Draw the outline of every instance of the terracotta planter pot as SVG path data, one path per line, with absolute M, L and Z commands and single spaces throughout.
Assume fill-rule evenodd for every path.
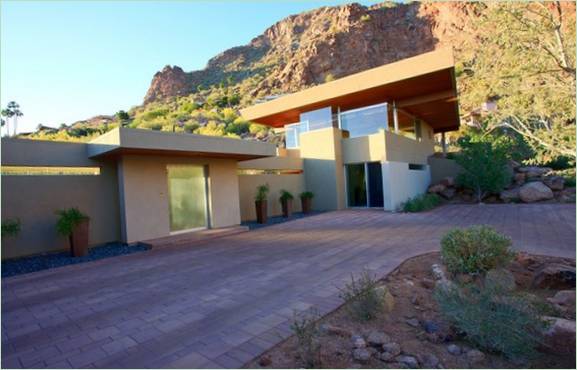
M 262 200 L 264 201 L 255 201 L 257 220 L 257 222 L 261 224 L 265 224 L 267 221 L 267 200 Z
M 74 232 L 69 236 L 72 257 L 80 257 L 84 256 L 88 253 L 89 235 L 89 220 L 85 220 L 75 227 Z
M 312 205 L 312 199 L 310 198 L 301 198 L 301 200 L 302 212 L 306 214 L 306 213 L 310 213 Z
M 286 200 L 281 200 L 282 209 L 283 217 L 286 218 L 287 218 L 292 216 L 293 209 L 292 204 L 293 206 L 293 200 L 291 199 L 284 199 Z

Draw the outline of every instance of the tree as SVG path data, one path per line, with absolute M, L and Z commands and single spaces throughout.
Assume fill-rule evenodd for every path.
M 10 132 L 9 119 L 13 117 L 14 114 L 13 113 L 11 109 L 7 108 L 6 108 L 1 111 L 1 115 L 7 119 L 3 122 L 5 122 L 2 126 L 6 125 L 6 135 L 9 136 L 10 136 Z
M 460 88 L 470 93 L 462 95 L 461 104 L 466 110 L 473 110 L 488 101 L 496 101 L 497 109 L 487 115 L 487 132 L 499 127 L 508 127 L 522 136 L 536 152 L 538 161 L 545 162 L 558 156 L 575 157 L 575 2 L 499 2 L 477 5 L 481 8 L 481 20 L 477 26 L 475 44 L 466 49 L 473 50 L 472 54 L 464 57 L 465 62 L 458 68 Z
M 460 148 L 460 152 L 455 158 L 456 162 L 462 167 L 462 171 L 457 178 L 457 182 L 461 185 L 474 191 L 478 202 L 481 202 L 484 197 L 490 193 L 500 193 L 510 180 L 507 170 L 508 153 L 509 147 L 505 142 L 499 141 L 493 141 L 486 136 L 475 139 L 466 136 L 459 139 L 458 144 Z
M 20 108 L 19 104 L 14 101 L 10 101 L 7 106 L 7 109 L 11 112 L 13 120 L 14 125 L 13 130 L 13 134 L 16 135 L 17 133 L 17 118 L 23 116 L 23 114 L 20 110 L 19 108 Z

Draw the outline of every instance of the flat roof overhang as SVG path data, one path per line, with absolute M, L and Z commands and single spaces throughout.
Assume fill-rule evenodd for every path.
M 451 49 L 441 49 L 368 70 L 310 88 L 241 110 L 241 115 L 247 120 L 278 128 L 290 123 L 299 122 L 301 113 L 329 106 L 338 107 L 343 111 L 385 102 L 396 102 L 397 107 L 425 121 L 437 132 L 457 130 L 460 124 L 453 54 Z
M 93 158 L 113 157 L 123 155 L 140 155 L 175 156 L 221 158 L 226 158 L 238 160 L 244 160 L 275 156 L 276 148 L 274 144 L 246 140 L 199 135 L 167 132 L 139 129 L 117 128 L 89 142 L 88 149 L 88 157 Z

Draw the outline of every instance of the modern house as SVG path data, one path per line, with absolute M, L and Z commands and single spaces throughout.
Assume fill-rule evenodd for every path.
M 440 50 L 365 71 L 244 109 L 241 113 L 245 119 L 274 127 L 285 128 L 286 148 L 280 155 L 302 159 L 304 164 L 305 187 L 316 194 L 315 207 L 326 210 L 342 209 L 349 207 L 373 207 L 393 211 L 408 199 L 426 191 L 431 177 L 428 158 L 434 151 L 433 134 L 446 132 L 459 129 L 459 116 L 452 50 Z
M 297 194 L 308 189 L 315 194 L 313 209 L 334 210 L 352 207 L 372 207 L 393 211 L 409 198 L 426 191 L 432 177 L 428 158 L 434 151 L 433 134 L 457 129 L 459 125 L 458 105 L 452 53 L 448 49 L 421 55 L 352 75 L 244 109 L 241 113 L 245 119 L 277 128 L 285 132 L 285 148 L 277 148 L 270 143 L 186 134 L 122 128 L 112 130 L 88 143 L 68 143 L 2 138 L 2 219 L 17 218 L 23 223 L 20 236 L 3 242 L 2 259 L 66 248 L 67 241 L 55 233 L 55 210 L 75 206 L 91 217 L 90 241 L 94 245 L 115 241 L 130 243 L 209 228 L 220 228 L 238 225 L 244 220 L 255 219 L 254 194 L 257 185 L 268 183 L 271 189 L 269 204 L 271 214 L 280 214 L 279 193 L 282 188 Z

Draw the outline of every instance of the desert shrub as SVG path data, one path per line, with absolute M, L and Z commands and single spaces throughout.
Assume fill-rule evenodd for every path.
M 464 229 L 454 229 L 445 234 L 441 240 L 441 256 L 448 270 L 453 273 L 469 273 L 473 274 L 482 273 L 495 268 L 503 267 L 512 260 L 514 254 L 511 250 L 511 239 L 504 235 L 487 226 L 474 226 Z
M 346 302 L 347 309 L 353 318 L 363 321 L 367 321 L 376 317 L 383 309 L 383 298 L 378 289 L 378 282 L 372 274 L 365 270 L 361 273 L 359 278 L 355 279 L 354 275 L 351 275 L 351 282 L 346 284 L 340 293 L 340 297 Z
M 466 334 L 466 339 L 477 346 L 486 350 L 499 352 L 508 358 L 526 358 L 534 353 L 535 349 L 541 342 L 541 332 L 546 328 L 547 323 L 541 319 L 539 310 L 524 296 L 512 293 L 506 293 L 497 289 L 483 288 L 474 285 L 461 287 L 454 286 L 450 288 L 438 289 L 434 292 L 434 297 L 444 317 L 448 320 L 460 331 Z
M 503 190 L 510 180 L 510 178 L 507 168 L 508 154 L 511 148 L 504 142 L 493 142 L 487 138 L 474 140 L 467 136 L 459 139 L 458 144 L 461 150 L 459 154 L 455 157 L 456 162 L 461 166 L 462 170 L 457 178 L 457 182 L 461 185 L 474 191 L 479 203 L 488 193 L 498 193 Z
M 90 218 L 77 209 L 79 208 L 70 208 L 68 209 L 58 210 L 55 212 L 59 217 L 56 225 L 56 229 L 59 234 L 65 236 L 71 235 L 75 227 L 79 225 L 83 221 Z
M 320 316 L 316 310 L 298 315 L 295 313 L 291 327 L 296 339 L 297 349 L 297 353 L 302 366 L 308 368 L 318 367 L 320 364 L 320 345 L 318 337 L 319 337 L 320 331 L 318 324 L 318 320 Z
M 18 235 L 21 229 L 21 223 L 19 219 L 8 219 L 1 222 L 1 237 L 13 237 Z
M 257 187 L 257 191 L 255 196 L 255 200 L 258 201 L 263 201 L 267 200 L 267 196 L 270 189 L 268 184 L 262 184 L 264 185 L 260 185 Z
M 434 208 L 440 204 L 441 200 L 438 195 L 434 194 L 426 193 L 428 194 L 422 194 L 410 199 L 404 203 L 403 202 L 402 209 L 405 212 L 420 212 L 429 210 Z

